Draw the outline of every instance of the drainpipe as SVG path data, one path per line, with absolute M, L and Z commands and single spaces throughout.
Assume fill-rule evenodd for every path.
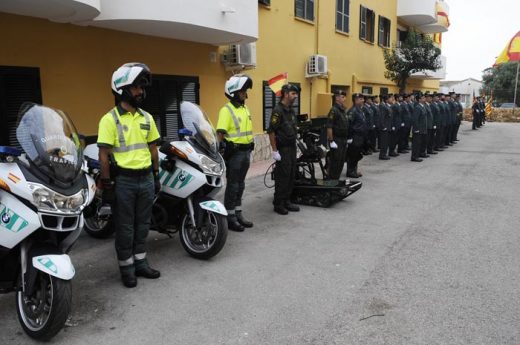
M 316 7 L 315 11 L 316 15 L 315 22 L 315 54 L 318 55 L 319 53 L 319 26 L 320 20 L 319 22 L 320 14 L 320 0 L 316 0 L 315 3 Z M 312 106 L 313 88 L 313 84 L 314 78 L 310 78 L 310 87 L 309 108 L 309 118 L 312 118 L 312 112 L 313 114 Z
M 316 0 L 315 2 L 316 6 L 316 16 L 315 35 L 315 54 L 319 54 L 319 24 L 320 12 L 319 7 L 320 9 L 319 3 L 320 5 L 320 0 Z

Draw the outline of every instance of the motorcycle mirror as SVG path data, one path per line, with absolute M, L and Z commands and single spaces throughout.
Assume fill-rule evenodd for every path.
M 179 130 L 178 133 L 181 136 L 192 136 L 193 134 L 191 130 L 190 132 L 190 130 L 186 128 L 183 128 Z

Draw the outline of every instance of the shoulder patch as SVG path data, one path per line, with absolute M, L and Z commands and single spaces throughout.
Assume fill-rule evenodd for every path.
M 280 115 L 277 113 L 273 113 L 271 117 L 271 123 L 274 124 L 278 124 L 280 121 Z

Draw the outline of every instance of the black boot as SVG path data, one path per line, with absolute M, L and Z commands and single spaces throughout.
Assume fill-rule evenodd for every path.
M 228 229 L 232 231 L 241 232 L 242 232 L 245 230 L 244 226 L 241 225 L 238 220 L 236 214 L 231 214 L 227 216 L 228 225 Z
M 299 212 L 300 210 L 299 206 L 298 206 L 294 204 L 289 201 L 287 201 L 284 206 L 286 207 L 284 208 L 291 212 Z
M 289 211 L 286 209 L 284 205 L 274 205 L 274 211 L 279 214 L 282 215 L 287 215 Z
M 153 269 L 148 266 L 147 266 L 140 269 L 136 269 L 135 275 L 141 277 L 143 277 L 149 279 L 156 279 L 160 277 L 160 272 L 157 270 Z
M 239 223 L 245 228 L 251 228 L 253 227 L 253 223 L 250 221 L 245 219 L 242 214 L 242 211 L 236 211 L 236 217 Z
M 134 270 L 129 270 L 125 269 L 124 271 L 122 268 L 121 273 L 121 279 L 124 286 L 128 288 L 133 288 L 137 286 L 137 279 Z

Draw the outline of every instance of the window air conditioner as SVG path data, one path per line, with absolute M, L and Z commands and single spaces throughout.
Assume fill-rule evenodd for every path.
M 249 43 L 247 44 L 233 44 L 229 46 L 227 52 L 224 54 L 223 59 L 224 64 L 229 67 L 237 66 L 241 66 L 243 68 L 256 66 L 256 43 Z
M 326 75 L 328 70 L 327 63 L 327 57 L 322 55 L 312 55 L 309 59 L 307 66 L 306 75 L 311 77 L 313 76 Z

